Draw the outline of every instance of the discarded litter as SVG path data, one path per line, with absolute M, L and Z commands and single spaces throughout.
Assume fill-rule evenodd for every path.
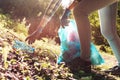
M 20 40 L 15 40 L 13 46 L 14 49 L 19 49 L 25 52 L 30 53 L 34 53 L 35 49 L 32 47 L 28 45 L 24 42 L 18 41 Z
M 75 58 L 78 57 L 80 57 L 81 52 L 80 49 L 80 43 L 78 34 L 77 30 L 77 26 L 76 25 L 75 20 L 70 20 L 70 21 L 69 25 L 64 27 L 65 28 L 61 27 L 59 28 L 58 32 L 61 43 L 60 45 L 61 51 L 61 52 L 58 58 L 57 63 L 60 64 L 62 62 L 69 62 Z M 90 55 L 91 63 L 94 65 L 99 65 L 105 62 L 104 61 L 104 60 L 98 51 L 93 43 L 91 41 L 91 49 L 90 47 L 91 53 L 91 57 Z

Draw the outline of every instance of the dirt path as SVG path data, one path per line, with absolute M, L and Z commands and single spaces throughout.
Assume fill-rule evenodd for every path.
M 105 68 L 103 69 L 107 69 L 113 67 L 117 65 L 117 61 L 114 55 L 112 55 L 105 53 L 103 53 L 100 55 L 104 58 L 105 62 L 102 66 L 103 67 Z

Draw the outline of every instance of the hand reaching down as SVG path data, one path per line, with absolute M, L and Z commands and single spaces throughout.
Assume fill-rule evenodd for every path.
M 29 42 L 27 43 L 30 44 L 31 44 L 35 42 L 35 41 L 39 36 L 42 32 L 42 28 L 41 30 L 37 29 L 39 30 L 36 30 L 24 40 Z

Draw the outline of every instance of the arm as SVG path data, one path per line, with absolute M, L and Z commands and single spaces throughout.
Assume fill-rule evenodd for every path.
M 52 17 L 55 13 L 61 4 L 61 1 L 63 0 L 52 0 L 46 10 L 42 19 L 41 20 L 40 24 L 38 26 L 37 30 L 40 30 L 40 33 L 42 31 L 41 28 L 42 30 L 51 19 Z
M 55 13 L 61 4 L 61 1 L 63 0 L 52 0 L 48 7 L 47 8 L 43 17 L 38 27 L 38 31 L 39 29 L 41 33 L 41 27 L 44 28 L 49 21 L 50 21 L 52 17 Z M 78 4 L 78 0 L 74 0 L 72 4 L 68 7 L 69 10 L 73 9 L 75 6 L 76 5 Z
M 52 17 L 55 13 L 59 7 L 61 3 L 62 0 L 51 0 L 51 2 L 48 6 L 44 14 L 44 15 L 41 20 L 40 23 L 35 31 L 26 38 L 26 42 L 27 40 L 29 44 L 30 44 L 34 43 L 37 38 L 39 37 L 42 32 L 42 31 L 46 25 L 51 19 Z
M 26 38 L 26 42 L 27 40 L 29 44 L 35 43 L 34 42 L 40 35 L 40 34 L 48 22 L 50 21 L 52 17 L 55 13 L 61 4 L 61 1 L 63 0 L 52 0 L 48 7 L 47 8 L 44 14 L 44 15 L 41 20 L 40 23 L 35 31 L 30 35 Z M 72 8 L 72 4 L 74 6 L 72 3 L 71 7 L 68 8 Z

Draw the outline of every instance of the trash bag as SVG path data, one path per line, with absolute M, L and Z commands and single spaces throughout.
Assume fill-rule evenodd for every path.
M 16 49 L 18 49 L 28 53 L 34 53 L 35 49 L 34 48 L 30 46 L 25 43 L 18 40 L 15 40 L 13 44 L 13 48 Z
M 80 47 L 80 42 L 78 34 L 77 27 L 75 21 L 76 20 L 70 20 L 69 25 L 64 27 L 65 28 L 61 27 L 59 28 L 58 33 L 60 40 L 61 44 L 60 42 L 60 46 L 61 52 L 57 60 L 58 65 L 59 64 L 63 62 L 69 62 L 77 57 L 80 57 L 80 52 L 81 54 Z M 99 65 L 104 63 L 104 60 L 101 56 L 93 43 L 91 41 L 91 48 L 90 46 L 91 54 L 90 59 L 92 64 L 95 65 Z

